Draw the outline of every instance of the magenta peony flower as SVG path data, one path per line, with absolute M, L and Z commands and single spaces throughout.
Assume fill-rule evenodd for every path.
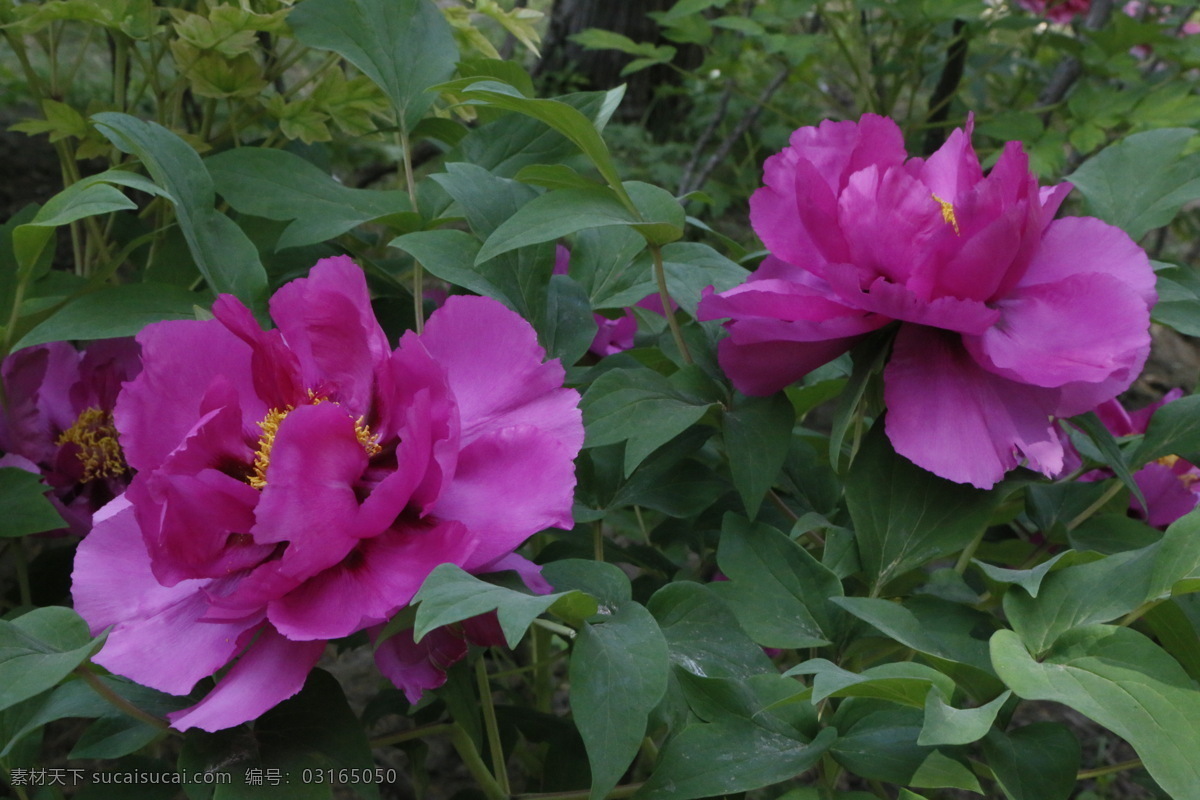
M 1069 23 L 1077 16 L 1086 15 L 1090 8 L 1090 0 L 1017 0 L 1017 4 L 1026 11 L 1041 16 L 1054 23 L 1065 24 Z
M 1144 507 L 1135 496 L 1130 499 L 1130 513 L 1137 518 L 1144 519 L 1150 526 L 1163 529 L 1195 508 L 1200 501 L 1200 470 L 1192 463 L 1172 454 L 1145 465 L 1132 476 L 1147 502 Z M 1117 399 L 1111 399 L 1096 408 L 1097 415 L 1113 435 L 1119 437 L 1145 433 L 1151 418 L 1158 409 L 1182 396 L 1182 390 L 1175 388 L 1158 401 L 1138 411 L 1128 412 Z M 1095 470 L 1082 476 L 1081 480 L 1098 480 L 1113 476 L 1110 470 Z
M 125 489 L 130 477 L 113 423 L 112 412 L 121 383 L 134 377 L 140 368 L 137 344 L 130 338 L 93 341 L 82 353 L 64 341 L 26 348 L 9 355 L 0 369 L 4 386 L 5 403 L 0 404 L 0 466 L 16 467 L 40 474 L 53 490 L 49 497 L 64 518 L 71 533 L 82 536 L 91 529 L 93 513 Z
M 970 128 L 956 130 L 930 159 L 907 158 L 899 128 L 892 120 L 868 114 L 859 122 L 828 122 L 793 133 L 790 147 L 765 162 L 765 186 L 751 197 L 751 223 L 772 253 L 746 283 L 719 295 L 707 290 L 699 306 L 700 319 L 731 318 L 718 352 L 721 365 L 742 393 L 764 395 L 778 390 L 845 351 L 864 334 L 895 321 L 900 323 L 883 377 L 887 432 L 897 453 L 945 478 L 988 489 L 1021 459 L 1030 467 L 1052 475 L 1062 468 L 1063 449 L 1051 418 L 1081 414 L 1129 387 L 1149 352 L 1149 310 L 1155 300 L 1155 279 L 1146 256 L 1124 232 L 1095 218 L 1052 219 L 1070 184 L 1039 189 L 1019 143 L 1009 143 L 986 178 L 970 143 Z
M 115 410 L 128 462 L 138 471 L 127 492 L 100 512 L 97 526 L 78 552 L 73 580 L 76 608 L 95 632 L 111 629 L 96 662 L 144 685 L 175 694 L 189 693 L 199 680 L 232 665 L 202 702 L 171 715 L 173 727 L 218 730 L 250 720 L 298 691 L 328 641 L 380 625 L 408 603 L 435 565 L 452 562 L 473 573 L 529 566 L 512 552 L 530 535 L 549 526 L 572 526 L 573 462 L 584 440 L 577 392 L 562 388 L 563 369 L 545 358 L 530 324 L 489 298 L 453 297 L 431 316 L 422 335 L 407 332 L 393 352 L 373 315 L 363 274 L 347 257 L 319 261 L 309 276 L 280 288 L 269 305 L 278 329 L 263 332 L 247 308 L 229 295 L 216 300 L 213 320 L 162 322 L 142 331 L 143 372 L 122 390 Z M 393 674 L 396 666 L 385 651 L 380 663 Z

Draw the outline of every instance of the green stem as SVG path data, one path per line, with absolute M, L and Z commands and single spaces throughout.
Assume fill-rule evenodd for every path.
M 484 660 L 481 656 L 475 663 L 477 681 L 493 767 L 493 773 L 500 788 L 504 795 L 512 795 L 508 777 L 505 757 L 500 739 L 497 721 L 494 708 L 491 689 Z
M 1097 511 L 1105 505 L 1124 488 L 1124 484 L 1118 480 L 1098 499 L 1066 525 L 1068 531 L 1073 530 L 1089 518 Z
M 452 733 L 455 726 L 451 723 L 441 723 L 420 727 L 392 734 L 381 736 L 369 741 L 369 745 L 371 749 L 391 746 L 408 741 L 446 733 Z
M 672 304 L 665 277 L 665 270 L 660 247 L 652 243 L 649 247 L 653 259 L 655 279 L 658 287 L 660 299 L 674 341 L 684 361 L 689 365 L 694 363 L 683 337 L 675 314 L 672 309 Z
M 981 543 L 986 530 L 981 530 L 977 536 L 972 541 L 962 552 L 954 568 L 955 571 L 960 575 L 964 574 L 978 548 Z
M 550 636 L 539 626 L 531 626 L 530 631 L 534 660 L 534 687 L 535 709 L 544 713 L 550 713 L 552 706 L 553 687 L 552 682 L 552 670 L 553 656 L 550 650 Z
M 488 770 L 468 734 L 458 723 L 450 725 L 450 738 L 453 745 L 466 766 L 480 786 L 488 800 L 509 800 L 509 795 L 504 792 Z
M 598 520 L 593 525 L 593 552 L 594 560 L 600 562 L 604 562 L 604 541 L 602 521 Z
M 410 148 L 410 141 L 407 128 L 400 119 L 400 131 L 399 135 L 406 187 L 410 201 L 411 209 L 414 213 L 418 213 L 418 203 L 415 186 Z M 421 262 L 414 258 L 413 265 L 413 295 L 415 326 L 415 332 L 419 335 L 423 332 L 423 287 L 424 271 Z
M 572 628 L 544 619 L 538 618 L 533 620 L 533 624 L 560 635 L 570 640 L 576 636 L 576 631 Z
M 1162 598 L 1147 602 L 1130 612 L 1116 624 L 1123 627 L 1130 625 L 1145 614 L 1165 601 L 1168 598 Z
M 1076 778 L 1077 781 L 1089 779 L 1127 770 L 1140 768 L 1144 765 L 1141 759 L 1134 759 L 1098 768 L 1078 771 Z
M 101 697 L 110 704 L 127 715 L 162 731 L 170 731 L 168 723 L 162 719 L 154 716 L 134 705 L 114 692 L 101 681 L 99 677 L 89 669 L 88 664 L 83 664 L 74 671 Z

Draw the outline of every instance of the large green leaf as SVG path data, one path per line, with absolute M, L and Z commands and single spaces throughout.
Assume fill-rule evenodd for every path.
M 42 482 L 40 475 L 14 467 L 0 468 L 0 507 L 5 510 L 0 522 L 0 538 L 18 537 L 63 528 L 65 523 L 46 495 L 50 488 Z
M 667 378 L 650 369 L 613 369 L 600 376 L 588 389 L 581 403 L 587 432 L 587 447 L 595 447 L 626 441 L 624 473 L 628 476 L 650 453 L 700 420 L 710 408 L 716 407 L 719 397 L 699 395 L 693 391 L 689 382 L 699 369 L 692 366 Z
M 134 283 L 110 287 L 77 297 L 31 330 L 15 345 L 16 349 L 54 341 L 101 339 L 135 335 L 148 324 L 164 320 L 195 319 L 195 308 L 206 306 L 212 301 L 208 296 L 167 284 Z
M 1133 466 L 1138 467 L 1150 461 L 1169 455 L 1189 455 L 1200 454 L 1200 395 L 1190 395 L 1166 404 L 1157 409 L 1151 417 L 1144 439 L 1131 460 Z
M 533 620 L 571 592 L 541 595 L 530 594 L 480 580 L 452 564 L 442 564 L 432 571 L 412 601 L 418 603 L 412 638 L 418 641 L 435 628 L 461 621 L 490 612 L 495 611 L 509 647 L 516 647 Z
M 1197 132 L 1189 128 L 1164 128 L 1129 136 L 1092 157 L 1067 178 L 1086 199 L 1091 213 L 1123 229 L 1135 240 L 1150 230 L 1168 224 L 1184 204 L 1200 197 L 1200 154 L 1182 155 Z
M 233 294 L 251 307 L 266 293 L 267 277 L 255 247 L 236 224 L 214 208 L 215 196 L 212 180 L 198 154 L 178 136 L 159 125 L 116 112 L 104 112 L 93 116 L 97 128 L 120 150 L 138 157 L 156 183 L 175 203 L 176 215 L 196 265 L 213 291 Z
M 977 708 L 959 709 L 946 703 L 941 693 L 931 687 L 925 702 L 925 717 L 921 733 L 918 738 L 918 744 L 935 746 L 942 745 L 963 745 L 977 741 L 985 736 L 991 728 L 998 714 L 1011 695 L 1007 690 L 991 701 Z
M 708 245 L 694 242 L 676 242 L 661 248 L 668 287 L 672 298 L 693 317 L 704 290 L 709 287 L 718 292 L 730 289 L 744 282 L 749 274 L 747 270 L 719 253 Z
M 879 589 L 890 580 L 916 567 L 964 548 L 984 530 L 1001 498 L 998 491 L 987 492 L 940 478 L 916 466 L 892 450 L 881 423 L 877 422 L 866 437 L 850 471 L 846 484 L 846 500 L 856 531 L 860 558 L 874 586 Z
M 633 305 L 648 295 L 657 291 L 648 263 L 634 260 L 646 245 L 645 239 L 628 227 L 610 226 L 580 230 L 575 237 L 570 259 L 570 275 L 586 288 L 592 306 L 596 309 L 617 309 Z
M 734 484 L 742 499 L 748 515 L 753 518 L 767 492 L 774 484 L 788 454 L 795 417 L 792 405 L 785 395 L 779 393 L 765 398 L 736 397 L 732 409 L 723 414 L 722 425 L 723 436 Z
M 342 184 L 307 160 L 286 151 L 257 147 L 242 147 L 220 153 L 204 160 L 218 193 L 240 212 L 270 219 L 290 222 L 277 241 L 276 249 L 315 244 L 334 238 L 365 222 L 405 213 L 415 219 L 407 193 L 398 190 L 384 191 L 351 188 Z
M 681 668 L 700 676 L 742 678 L 774 670 L 764 652 L 742 630 L 736 618 L 723 601 L 708 587 L 698 583 L 679 582 L 668 584 L 657 591 L 646 606 L 657 620 L 667 644 L 671 662 Z
M 837 608 L 830 605 L 829 598 L 842 596 L 842 586 L 838 578 L 786 535 L 767 525 L 750 523 L 740 516 L 728 513 L 724 519 L 717 561 L 729 582 L 712 584 L 712 589 L 730 606 L 743 627 L 755 641 L 764 646 L 787 648 L 824 646 L 834 641 L 839 628 Z
M 435 99 L 435 95 L 427 90 L 450 77 L 458 60 L 458 52 L 451 28 L 438 7 L 430 0 L 304 0 L 287 18 L 296 38 L 306 46 L 336 52 L 368 76 L 388 97 L 396 111 L 397 123 L 402 129 L 411 131 Z
M 1063 723 L 1043 722 L 1004 732 L 992 728 L 983 742 L 983 750 L 995 778 L 1010 800 L 1067 800 L 1077 785 L 1076 777 L 1080 763 L 1080 745 L 1074 734 Z
M 1114 620 L 1148 602 L 1168 595 L 1176 584 L 1187 578 L 1200 576 L 1200 514 L 1192 514 L 1175 521 L 1159 541 L 1141 549 L 1114 554 L 1099 560 L 1072 566 L 1050 573 L 1042 580 L 1036 599 L 1022 589 L 1014 588 L 1005 593 L 1003 605 L 1012 627 L 1032 652 L 1039 653 L 1050 647 L 1060 634 L 1078 626 Z
M 895 662 L 869 668 L 860 673 L 848 671 L 825 659 L 819 658 L 806 661 L 788 670 L 784 675 L 812 675 L 812 703 L 817 703 L 829 697 L 854 697 L 875 698 L 914 708 L 925 708 L 927 695 L 933 690 L 946 697 L 954 692 L 953 679 L 932 668 L 915 662 Z
M 90 635 L 86 622 L 70 609 L 54 606 L 36 609 L 13 620 L 0 620 L 0 710 L 52 688 L 88 657 L 96 645 Z
M 1048 700 L 1063 703 L 1122 737 L 1136 750 L 1150 774 L 1171 797 L 1181 800 L 1200 797 L 1200 763 L 1193 755 L 1200 750 L 1200 692 L 1178 663 L 1147 638 L 1131 629 L 1105 625 L 1087 625 L 1065 632 L 1041 658 L 1035 659 L 1013 631 L 999 630 L 991 640 L 992 661 L 999 676 L 1018 696 L 1032 700 Z
M 642 605 L 626 600 L 597 624 L 585 624 L 576 637 L 570 665 L 570 704 L 575 721 L 586 746 L 592 777 L 590 800 L 602 800 L 617 783 L 637 754 L 646 731 L 648 715 L 666 692 L 669 661 L 667 644 L 653 616 Z
M 1151 262 L 1155 265 L 1157 277 L 1156 286 L 1158 299 L 1152 310 L 1152 319 L 1156 322 L 1166 325 L 1187 336 L 1200 336 L 1200 276 L 1194 268 Z

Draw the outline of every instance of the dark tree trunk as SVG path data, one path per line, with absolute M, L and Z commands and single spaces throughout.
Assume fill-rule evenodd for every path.
M 678 49 L 673 63 L 684 69 L 696 68 L 704 58 L 702 49 L 694 45 L 678 45 L 662 38 L 657 24 L 646 13 L 668 10 L 677 0 L 555 0 L 542 50 L 543 56 L 534 73 L 542 93 L 548 95 L 585 90 L 608 90 L 623 83 L 627 85 L 625 97 L 614 118 L 624 122 L 642 122 L 657 139 L 665 138 L 687 109 L 686 98 L 668 89 L 681 85 L 680 74 L 666 65 L 659 65 L 622 77 L 619 73 L 634 57 L 615 50 L 589 50 L 569 40 L 570 36 L 589 28 L 599 28 L 619 33 L 636 42 L 673 45 Z

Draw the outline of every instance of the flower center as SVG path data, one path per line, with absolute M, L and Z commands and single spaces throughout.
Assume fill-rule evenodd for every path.
M 86 483 L 96 479 L 113 477 L 123 474 L 127 468 L 110 412 L 96 407 L 91 407 L 82 412 L 74 424 L 57 438 L 55 445 L 60 446 L 71 444 L 78 448 L 76 456 L 83 466 L 83 474 L 80 482 Z
M 946 223 L 951 225 L 956 235 L 960 235 L 960 229 L 955 214 L 953 206 L 950 202 L 942 199 L 935 194 L 932 194 L 933 199 L 940 204 L 943 218 Z
M 266 473 L 278 429 L 283 420 L 295 407 L 290 404 L 282 409 L 274 408 L 269 410 L 263 420 L 257 423 L 261 431 L 257 445 L 251 474 L 247 480 L 252 487 L 262 490 L 266 485 Z M 364 416 L 359 416 L 354 422 L 355 436 L 369 457 L 378 454 L 382 449 L 378 442 L 378 438 L 364 422 Z M 326 397 L 316 394 L 311 388 L 308 393 L 309 405 L 316 405 L 329 401 Z

